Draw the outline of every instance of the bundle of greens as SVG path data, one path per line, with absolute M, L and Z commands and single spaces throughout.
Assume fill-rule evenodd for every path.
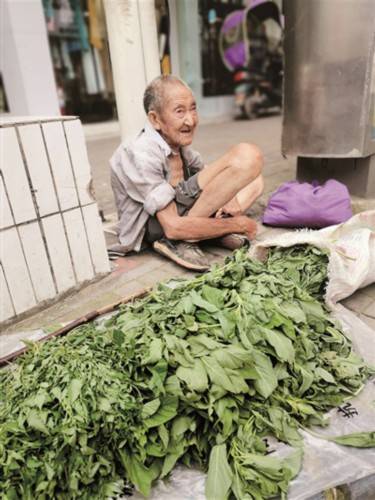
M 176 281 L 169 285 L 161 284 L 144 299 L 125 306 L 112 318 L 101 324 L 87 324 L 76 329 L 65 337 L 32 346 L 16 365 L 0 374 L 0 496 L 4 499 L 87 499 L 112 497 L 134 486 L 147 497 L 154 480 L 167 476 L 177 462 L 207 470 L 206 495 L 208 499 L 262 499 L 287 494 L 289 481 L 299 472 L 302 458 L 302 446 L 299 428 L 326 424 L 325 412 L 358 392 L 371 371 L 352 350 L 350 343 L 328 314 L 322 301 L 327 274 L 328 255 L 313 247 L 295 247 L 287 250 L 273 249 L 266 263 L 254 261 L 239 252 L 208 273 L 192 280 Z M 291 453 L 282 459 L 268 453 L 267 439 L 269 435 L 292 446 Z M 342 444 L 375 445 L 375 435 L 347 438 Z

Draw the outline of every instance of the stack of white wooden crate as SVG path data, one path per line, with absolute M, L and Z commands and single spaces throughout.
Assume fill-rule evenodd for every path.
M 75 117 L 58 117 L 54 118 L 9 118 L 0 123 L 0 146 L 1 150 L 0 185 L 0 324 L 36 307 L 47 303 L 62 293 L 109 271 L 109 265 L 102 226 L 95 201 L 90 193 L 91 174 L 81 122 Z

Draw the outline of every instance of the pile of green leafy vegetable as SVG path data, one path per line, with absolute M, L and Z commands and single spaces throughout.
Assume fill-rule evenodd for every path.
M 308 246 L 272 250 L 266 263 L 255 261 L 239 252 L 211 271 L 192 280 L 175 281 L 172 285 L 161 284 L 145 298 L 122 308 L 115 316 L 101 324 L 87 324 L 76 329 L 65 337 L 33 345 L 15 366 L 0 373 L 0 499 L 86 499 L 114 497 L 133 485 L 147 497 L 154 480 L 167 476 L 177 462 L 207 470 L 206 497 L 217 500 L 229 497 L 259 499 L 286 494 L 290 480 L 299 472 L 302 458 L 302 446 L 299 428 L 326 424 L 325 412 L 358 392 L 371 371 L 351 349 L 351 344 L 331 318 L 322 301 L 327 275 L 327 254 Z M 266 436 L 272 436 L 292 446 L 290 455 L 282 459 L 267 453 Z M 375 445 L 375 435 L 349 437 L 343 444 Z

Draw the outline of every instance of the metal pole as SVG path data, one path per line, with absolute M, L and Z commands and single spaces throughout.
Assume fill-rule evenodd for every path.
M 104 0 L 104 3 L 108 33 L 118 114 L 121 131 L 121 136 L 123 140 L 139 131 L 144 124 L 145 116 L 142 105 L 143 92 L 146 86 L 152 79 L 160 74 L 160 68 L 154 0 Z

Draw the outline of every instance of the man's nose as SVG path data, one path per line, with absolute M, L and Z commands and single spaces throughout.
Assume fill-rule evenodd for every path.
M 189 112 L 185 114 L 185 119 L 184 121 L 186 125 L 193 126 L 195 124 L 196 120 L 194 113 Z

